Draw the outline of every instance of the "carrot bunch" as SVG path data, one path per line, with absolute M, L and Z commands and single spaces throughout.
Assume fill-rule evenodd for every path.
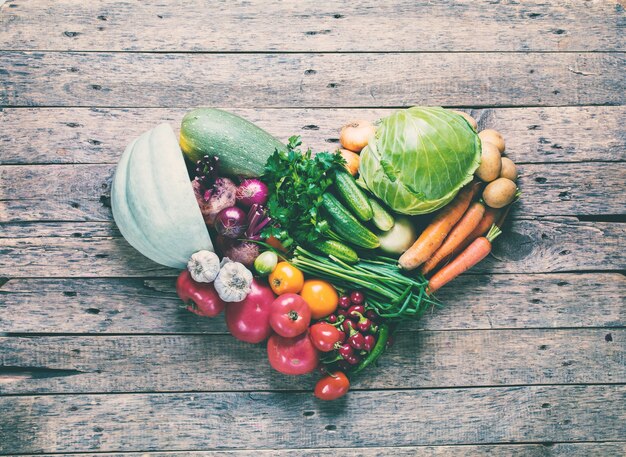
M 484 259 L 491 251 L 491 242 L 502 233 L 499 228 L 504 221 L 510 207 L 495 209 L 487 206 L 481 201 L 471 202 L 480 189 L 480 184 L 472 183 L 462 189 L 452 202 L 441 211 L 426 228 L 416 242 L 399 258 L 399 264 L 403 269 L 410 270 L 421 266 L 420 272 L 425 276 L 435 272 L 429 281 L 428 292 L 433 293 L 446 284 Z

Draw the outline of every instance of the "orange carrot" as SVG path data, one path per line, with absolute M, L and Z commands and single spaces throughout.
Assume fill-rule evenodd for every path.
M 473 197 L 476 186 L 470 183 L 459 192 L 453 201 L 443 208 L 434 218 L 422 233 L 415 243 L 406 251 L 402 255 L 399 260 L 399 264 L 403 269 L 410 270 L 415 269 L 424 262 L 439 248 L 450 231 L 463 215 L 467 209 Z
M 449 256 L 473 231 L 481 222 L 485 213 L 485 206 L 479 202 L 475 202 L 469 208 L 457 224 L 453 228 L 445 239 L 443 243 L 427 261 L 423 264 L 421 272 L 425 275 L 433 271 L 438 264 Z
M 491 242 L 502 232 L 494 223 L 486 237 L 480 237 L 475 240 L 460 254 L 451 262 L 436 273 L 429 281 L 427 292 L 431 294 L 435 292 L 452 280 L 478 263 L 488 255 L 491 251 L 492 246 Z

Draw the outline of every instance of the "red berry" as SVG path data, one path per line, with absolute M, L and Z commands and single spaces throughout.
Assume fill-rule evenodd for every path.
M 359 320 L 364 313 L 365 313 L 365 309 L 363 305 L 352 305 L 348 310 L 348 316 L 353 320 Z
M 332 314 L 330 315 L 329 315 L 327 319 L 329 323 L 333 324 L 337 322 L 338 319 L 337 316 L 338 315 Z
M 343 309 L 338 309 L 336 312 L 337 316 L 343 316 L 343 317 L 347 316 L 347 310 Z
M 338 349 L 338 353 L 345 359 L 346 359 L 351 356 L 354 355 L 354 349 L 348 344 L 346 343 L 341 345 Z
M 361 318 L 357 324 L 357 329 L 361 332 L 367 332 L 371 329 L 372 325 L 372 321 L 371 321 L 367 318 L 363 318 L 362 320 Z
M 348 319 L 346 319 L 342 324 L 342 328 L 344 331 L 347 337 L 349 337 L 356 329 L 354 322 Z
M 365 335 L 364 338 L 364 343 L 363 347 L 365 351 L 370 352 L 374 347 L 376 343 L 376 338 L 372 335 Z
M 366 311 L 365 316 L 375 323 L 379 321 L 380 318 L 379 317 L 374 310 L 371 309 Z
M 349 308 L 351 304 L 351 300 L 350 297 L 346 296 L 342 296 L 339 298 L 339 302 L 338 304 L 340 308 L 345 309 Z
M 360 333 L 359 332 L 352 334 L 348 339 L 348 343 L 355 349 L 360 350 L 364 348 L 364 336 Z
M 365 297 L 363 293 L 359 291 L 353 291 L 350 295 L 350 300 L 353 304 L 358 305 L 360 305 L 364 303 L 365 299 Z
M 351 365 L 355 365 L 359 363 L 360 361 L 360 356 L 354 354 L 344 359 Z

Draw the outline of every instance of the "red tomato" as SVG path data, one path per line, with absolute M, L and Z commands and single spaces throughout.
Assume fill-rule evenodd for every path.
M 320 322 L 311 326 L 309 332 L 310 338 L 314 346 L 319 350 L 323 352 L 328 352 L 333 350 L 337 342 L 343 341 L 345 335 L 331 324 L 324 322 Z
M 307 330 L 311 319 L 311 311 L 306 301 L 298 295 L 293 293 L 288 293 L 280 296 L 274 300 L 271 306 L 270 317 L 270 324 L 273 330 L 278 334 L 285 337 L 294 337 L 301 334 Z
M 225 312 L 226 323 L 229 331 L 236 338 L 243 341 L 251 343 L 258 343 L 269 337 L 272 332 L 269 321 L 271 305 L 275 298 L 275 296 L 269 286 L 254 279 L 252 283 L 251 291 L 243 301 L 239 302 L 228 303 Z
M 314 395 L 321 400 L 334 400 L 341 397 L 347 393 L 350 387 L 350 383 L 346 375 L 342 371 L 337 371 L 327 376 L 321 378 L 316 385 L 314 391 Z
M 284 374 L 291 375 L 300 375 L 308 373 L 314 370 L 317 366 L 319 362 L 319 354 L 311 342 L 307 332 L 292 338 L 287 338 L 274 334 L 269 338 L 267 346 L 268 357 L 271 367 Z

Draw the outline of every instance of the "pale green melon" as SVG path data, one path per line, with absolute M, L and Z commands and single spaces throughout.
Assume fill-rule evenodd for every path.
M 182 153 L 170 124 L 163 123 L 143 134 L 129 144 L 119 162 L 112 182 L 111 201 L 113 216 L 120 231 L 126 240 L 143 255 L 160 264 L 179 269 L 185 268 L 188 258 L 195 252 L 203 249 L 213 251 L 213 245 L 193 192 Z

